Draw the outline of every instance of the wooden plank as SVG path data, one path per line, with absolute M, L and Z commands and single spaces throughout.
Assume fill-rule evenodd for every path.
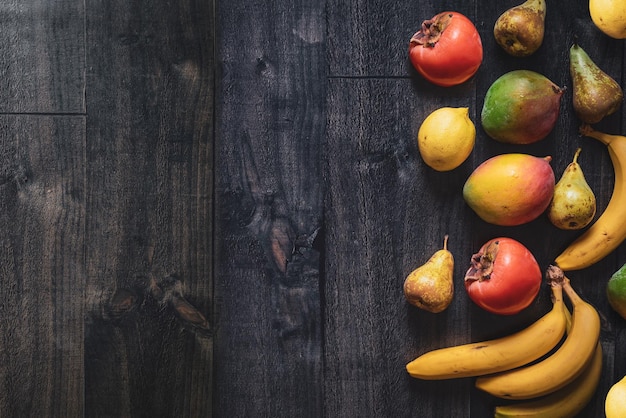
M 0 313 L 3 325 L 0 329 L 0 357 L 3 363 L 0 372 L 0 416 L 81 416 L 83 411 L 84 372 L 83 367 L 83 332 L 85 276 L 84 261 L 85 198 L 84 117 L 18 116 L 0 116 L 0 209 L 0 226 L 3 232 L 0 244 L 0 275 L 2 282 L 0 289 Z
M 87 151 L 87 210 L 89 215 L 86 223 L 87 303 L 85 386 L 86 416 L 210 416 L 212 409 L 212 339 L 211 335 L 212 305 L 212 167 L 214 52 L 214 27 L 213 2 L 187 0 L 181 1 L 87 2 Z
M 432 98 L 426 105 L 413 99 L 410 79 L 365 79 L 340 78 L 331 80 L 328 97 L 328 147 L 327 248 L 335 249 L 326 255 L 325 330 L 326 409 L 330 416 L 410 416 L 452 416 L 467 405 L 467 381 L 428 385 L 410 378 L 403 367 L 424 350 L 461 342 L 469 338 L 467 303 L 458 279 L 466 267 L 460 258 L 455 267 L 455 303 L 445 313 L 437 315 L 418 310 L 404 301 L 402 286 L 406 275 L 442 247 L 444 234 L 450 234 L 449 248 L 455 255 L 465 250 L 468 236 L 463 224 L 468 215 L 457 194 L 469 169 L 469 163 L 451 174 L 435 173 L 420 160 L 416 140 L 418 127 L 426 115 L 441 105 L 461 105 L 462 100 Z M 452 395 L 442 404 L 435 394 L 444 390 Z M 359 403 L 344 401 L 359 398 Z
M 317 417 L 323 415 L 320 274 L 320 248 L 317 243 L 323 243 L 322 161 L 324 140 L 325 49 L 324 2 L 302 2 L 229 1 L 220 3 L 218 11 L 221 78 L 218 89 L 216 171 L 216 235 L 219 239 L 215 283 L 219 322 L 215 344 L 215 416 L 252 416 Z
M 9 0 L 0 4 L 0 13 L 3 18 L 3 28 L 0 32 L 0 43 L 2 47 L 0 54 L 0 113 L 84 113 L 85 106 L 84 101 L 85 64 L 84 57 L 84 3 L 76 0 L 60 0 L 56 1 L 40 0 L 21 1 Z
M 3 325 L 0 329 L 0 355 L 2 359 L 0 370 L 0 416 L 81 416 L 83 412 L 84 372 L 83 368 L 84 340 L 83 332 L 85 275 L 84 261 L 85 188 L 84 48 L 84 4 L 73 0 L 51 2 L 34 0 L 29 2 L 3 2 L 0 8 L 3 18 L 0 81 L 0 189 L 0 222 L 3 233 L 0 255 L 2 285 L 0 309 Z M 48 115 L 52 113 L 69 115 L 65 117 Z

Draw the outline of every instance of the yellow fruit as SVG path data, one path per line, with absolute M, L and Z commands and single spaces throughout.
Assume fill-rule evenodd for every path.
M 572 287 L 569 280 L 558 267 L 550 266 L 546 274 L 549 279 L 562 283 L 563 288 L 573 307 L 571 327 L 564 342 L 560 345 L 558 349 L 540 361 L 530 365 L 492 375 L 480 376 L 475 383 L 476 387 L 497 397 L 514 400 L 530 399 L 550 394 L 567 385 L 581 375 L 594 356 L 599 339 L 601 323 L 599 314 L 593 306 L 581 298 Z
M 626 39 L 626 2 L 623 0 L 589 0 L 589 10 L 593 22 L 602 32 L 611 37 L 617 39 Z
M 589 365 L 587 365 L 581 375 L 568 385 L 548 395 L 527 401 L 512 403 L 495 407 L 495 418 L 570 418 L 576 416 L 589 402 L 595 393 L 601 377 L 603 357 L 601 345 L 598 341 L 594 355 Z
M 626 413 L 626 376 L 613 385 L 608 392 L 605 399 L 605 413 L 607 418 L 623 418 Z
M 471 153 L 475 144 L 476 130 L 474 124 L 469 117 L 469 109 L 465 107 L 456 108 L 448 107 L 442 107 L 432 112 L 423 122 L 418 133 L 418 145 L 421 156 L 426 164 L 437 171 L 450 171 L 461 165 Z
M 469 343 L 432 350 L 421 355 L 406 365 L 407 372 L 413 377 L 426 380 L 436 380 L 479 376 L 508 370 L 531 363 L 552 350 L 560 341 L 565 332 L 567 321 L 565 313 L 569 314 L 564 304 L 561 284 L 554 282 L 551 286 L 553 306 L 551 310 L 531 325 L 515 333 L 495 339 L 479 342 Z
M 626 204 L 626 136 L 618 135 L 611 135 L 594 130 L 591 126 L 585 124 L 580 127 L 581 134 L 598 140 L 607 146 L 609 155 L 613 165 L 615 178 L 612 195 L 604 211 L 589 228 L 572 243 L 555 259 L 555 263 L 564 271 L 576 270 L 588 267 L 598 262 L 616 249 L 622 242 L 626 241 L 626 220 L 623 209 Z

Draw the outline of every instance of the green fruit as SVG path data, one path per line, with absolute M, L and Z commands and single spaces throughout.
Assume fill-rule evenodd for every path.
M 574 44 L 570 49 L 570 71 L 573 89 L 572 97 L 573 107 L 576 115 L 584 122 L 588 124 L 594 124 L 600 122 L 604 117 L 616 112 L 621 105 L 624 97 L 621 87 L 615 80 L 602 70 L 598 66 L 580 46 Z
M 606 291 L 609 304 L 622 318 L 626 319 L 626 263 L 621 268 L 614 273 L 608 281 Z
M 501 142 L 515 144 L 529 144 L 545 138 L 552 130 L 556 124 L 560 110 L 560 103 L 564 90 L 556 85 L 543 75 L 529 70 L 514 70 L 503 75 L 494 82 L 487 91 L 481 114 L 481 122 L 486 133 L 492 138 Z

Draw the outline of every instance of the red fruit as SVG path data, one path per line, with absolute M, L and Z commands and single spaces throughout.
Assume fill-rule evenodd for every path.
M 482 63 L 483 53 L 481 38 L 475 26 L 467 17 L 460 13 L 451 11 L 447 11 L 438 14 L 431 19 L 423 22 L 420 30 L 411 37 L 409 48 L 409 58 L 415 69 L 426 79 L 436 85 L 447 87 L 463 83 L 475 74 Z
M 538 264 L 532 253 L 521 243 L 511 238 L 502 237 L 491 240 L 484 244 L 479 251 L 471 258 L 471 265 L 466 274 L 464 283 L 467 292 L 471 300 L 482 308 L 492 313 L 503 315 L 512 315 L 518 313 L 530 305 L 538 294 L 542 280 L 542 275 Z

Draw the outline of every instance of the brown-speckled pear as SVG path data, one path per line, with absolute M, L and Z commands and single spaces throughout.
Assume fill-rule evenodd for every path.
M 412 271 L 406 278 L 404 284 L 404 293 L 405 297 L 409 303 L 422 309 L 434 313 L 438 313 L 444 311 L 449 305 L 453 299 L 454 287 L 453 281 L 454 261 L 453 255 L 447 248 L 448 235 L 445 235 L 443 248 L 434 253 L 426 263 Z
M 573 94 L 573 105 L 575 113 L 582 121 L 588 124 L 592 124 L 597 123 L 605 117 L 615 112 L 620 106 L 623 100 L 623 92 L 621 86 L 611 77 L 599 68 L 598 66 L 580 46 L 574 44 L 570 49 L 570 72 L 572 80 Z
M 517 6 L 511 8 L 502 13 L 496 21 L 493 30 L 496 42 L 510 55 L 518 57 L 523 57 L 528 56 L 536 52 L 543 43 L 545 28 L 546 4 L 545 0 L 526 0 L 525 2 Z
M 577 160 L 582 148 L 578 148 L 575 153 L 573 160 L 566 168 L 561 178 L 557 183 L 555 187 L 553 198 L 548 209 L 548 218 L 556 227 L 566 230 L 576 230 L 581 229 L 588 225 L 593 219 L 596 211 L 596 200 L 595 195 L 585 178 L 583 171 Z

